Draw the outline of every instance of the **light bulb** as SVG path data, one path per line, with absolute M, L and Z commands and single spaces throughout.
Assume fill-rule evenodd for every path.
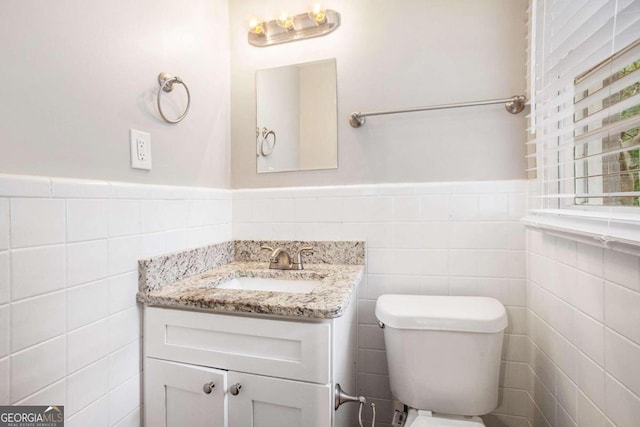
M 294 21 L 292 16 L 288 15 L 288 13 L 286 12 L 282 12 L 279 17 L 276 21 L 279 26 L 289 31 L 294 29 Z
M 309 17 L 314 20 L 317 24 L 324 24 L 326 21 L 326 9 L 322 8 L 320 4 L 315 4 L 311 12 L 309 12 Z
M 257 19 L 254 18 L 249 21 L 250 31 L 253 33 L 260 36 L 264 35 L 265 33 L 263 22 L 262 22 Z

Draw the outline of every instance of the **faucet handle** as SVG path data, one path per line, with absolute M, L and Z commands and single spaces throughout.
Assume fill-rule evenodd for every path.
M 260 249 L 261 248 L 263 250 L 267 250 L 270 252 L 268 256 L 269 256 L 269 260 L 272 264 L 273 262 L 273 255 L 275 252 L 273 248 L 267 245 L 261 245 Z
M 260 249 L 261 248 L 263 250 L 267 250 L 271 252 L 272 254 L 274 250 L 272 247 L 271 247 L 267 245 L 261 245 Z
M 313 252 L 313 248 L 311 247 L 301 247 L 297 252 L 295 259 L 295 263 L 298 270 L 303 270 L 303 266 L 302 253 L 305 252 Z
M 313 252 L 313 248 L 311 247 L 301 247 L 297 252 L 297 256 L 298 256 L 303 252 Z

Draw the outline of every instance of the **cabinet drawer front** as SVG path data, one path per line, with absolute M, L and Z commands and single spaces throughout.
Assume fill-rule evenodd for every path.
M 309 323 L 194 312 L 157 308 L 146 308 L 144 318 L 144 336 L 146 356 L 250 373 L 322 383 L 328 383 L 330 379 L 330 325 L 326 323 Z

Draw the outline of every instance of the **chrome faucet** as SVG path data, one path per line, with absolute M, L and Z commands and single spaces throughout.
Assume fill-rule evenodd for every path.
M 291 269 L 292 262 L 289 253 L 281 247 L 274 249 L 268 246 L 262 246 L 261 248 L 271 251 L 270 258 L 270 262 L 269 269 L 277 269 L 284 270 Z
M 269 267 L 270 269 L 289 270 L 304 270 L 302 255 L 303 252 L 310 252 L 314 250 L 310 247 L 303 247 L 298 250 L 294 259 L 293 260 L 287 251 L 281 247 L 274 248 L 264 245 L 260 247 L 262 249 L 271 251 Z

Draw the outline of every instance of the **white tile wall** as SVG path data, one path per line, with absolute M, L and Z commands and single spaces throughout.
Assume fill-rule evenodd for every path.
M 67 334 L 67 372 L 72 373 L 106 356 L 109 352 L 108 342 L 109 324 L 108 319 L 101 319 L 101 320 L 75 330 Z
M 135 303 L 137 260 L 152 255 L 232 239 L 367 240 L 367 273 L 358 294 L 358 393 L 370 396 L 379 409 L 378 426 L 388 426 L 393 407 L 389 390 L 384 341 L 373 312 L 376 298 L 383 293 L 485 295 L 497 298 L 507 306 L 510 324 L 504 343 L 499 409 L 485 419 L 489 426 L 632 426 L 640 417 L 640 376 L 636 367 L 640 352 L 640 258 L 531 231 L 526 233 L 518 220 L 525 214 L 527 185 L 524 181 L 379 185 L 230 191 L 25 177 L 0 176 L 0 378 L 0 404 L 66 404 L 69 425 L 137 426 L 140 421 L 140 314 Z
M 30 247 L 57 243 L 61 243 L 65 241 L 65 201 L 61 200 L 41 198 L 26 199 L 14 198 L 11 202 L 11 230 L 10 239 L 12 248 Z
M 0 404 L 65 404 L 68 425 L 136 426 L 140 424 L 140 315 L 135 300 L 137 288 L 137 260 L 151 255 L 224 241 L 231 239 L 231 192 L 227 190 L 155 186 L 0 175 L 0 379 Z
M 72 286 L 104 279 L 107 275 L 107 267 L 108 263 L 107 254 L 107 239 L 103 239 L 88 242 L 68 244 L 66 247 L 67 267 L 67 286 Z
M 67 215 L 66 220 L 67 242 L 73 242 L 107 238 L 108 234 L 108 204 L 106 200 L 98 200 L 70 199 L 67 204 Z
M 13 354 L 10 357 L 10 386 L 9 403 L 15 403 L 24 399 L 66 376 L 66 359 L 65 336 L 61 336 Z M 47 404 L 43 402 L 40 404 Z
M 13 302 L 24 298 L 36 296 L 45 293 L 65 288 L 65 278 L 66 272 L 65 263 L 65 249 L 64 245 L 48 246 L 15 250 L 11 252 L 11 293 Z M 7 259 L 9 259 L 8 252 Z
M 44 402 L 62 402 L 66 403 L 66 378 L 45 387 L 37 392 L 18 402 L 15 404 L 22 405 L 40 405 Z
M 58 291 L 22 301 L 11 303 L 10 324 L 11 322 L 11 351 L 13 353 L 56 336 L 63 334 L 66 328 L 65 322 L 66 302 L 64 291 Z
M 529 409 L 529 418 L 534 426 L 636 426 L 640 417 L 640 372 L 637 368 L 640 352 L 640 257 L 629 255 L 552 236 L 536 230 L 527 230 L 529 282 L 529 349 L 532 380 L 527 388 L 533 401 Z
M 96 362 L 67 376 L 67 402 L 65 409 L 67 417 L 70 417 L 78 411 L 107 393 L 109 389 L 108 384 L 110 374 L 108 362 L 108 358 L 102 358 Z
M 138 373 L 120 385 L 112 389 L 108 396 L 109 398 L 109 420 L 119 420 L 118 425 L 127 419 L 126 425 L 131 425 L 130 423 L 134 423 L 133 425 L 137 425 L 138 417 L 131 412 L 139 412 L 140 408 L 139 403 L 141 386 L 141 375 Z
M 9 300 L 10 278 L 9 257 L 9 253 L 5 251 L 6 252 L 0 252 L 0 304 L 6 304 Z
M 526 265 L 524 229 L 517 221 L 526 213 L 526 181 L 502 181 L 491 182 L 379 185 L 251 190 L 233 191 L 233 237 L 237 239 L 274 239 L 367 240 L 367 274 L 359 290 L 358 307 L 358 331 L 359 353 L 358 393 L 373 397 L 378 407 L 378 426 L 389 426 L 393 409 L 389 387 L 383 336 L 373 312 L 376 298 L 383 293 L 474 295 L 494 296 L 509 308 L 510 325 L 505 343 L 501 396 L 503 401 L 494 418 L 510 426 L 526 425 L 528 376 L 526 326 Z
M 95 282 L 74 287 L 67 290 L 67 302 L 68 306 L 67 313 L 67 327 L 69 331 L 104 318 L 108 315 L 108 287 L 105 280 Z M 86 304 L 87 301 L 91 301 L 91 304 Z
M 108 414 L 109 409 L 108 404 L 108 399 L 106 396 L 97 400 L 80 411 L 76 413 L 77 414 L 66 423 L 71 427 L 83 427 L 87 426 L 100 427 L 109 427 L 109 418 L 104 416 L 104 414 Z M 132 425 L 139 425 L 139 421 L 138 423 Z
M 10 205 L 8 199 L 0 199 L 0 251 L 8 249 L 9 245 L 10 225 Z

